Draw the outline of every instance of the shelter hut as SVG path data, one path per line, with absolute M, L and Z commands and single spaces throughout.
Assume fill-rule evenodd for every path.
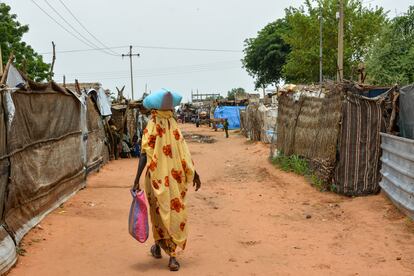
M 136 136 L 139 142 L 142 135 L 143 130 L 146 126 L 146 119 L 149 115 L 149 111 L 144 108 L 141 100 L 139 101 L 127 101 L 124 103 L 112 103 L 111 108 L 112 114 L 110 123 L 112 131 L 112 137 L 119 137 L 111 141 L 112 152 L 117 160 L 118 156 L 120 142 L 124 140 L 127 136 L 128 143 L 132 145 L 133 141 L 133 137 Z M 116 139 L 120 140 L 117 143 Z
M 323 98 L 301 95 L 297 98 L 284 93 L 279 97 L 278 122 L 278 132 L 276 144 L 276 148 L 285 155 L 299 155 L 309 160 L 312 168 L 328 187 L 344 195 L 355 196 L 371 194 L 379 191 L 380 171 L 381 165 L 380 132 L 390 130 L 395 122 L 389 114 L 393 112 L 387 107 L 394 96 L 395 88 L 390 88 L 383 93 L 373 97 L 368 97 L 372 91 L 372 87 L 366 88 L 350 83 L 344 83 L 340 85 L 331 85 Z
M 107 117 L 111 115 L 103 110 L 99 101 L 98 91 L 92 89 L 87 92 L 85 105 L 86 109 L 86 127 L 87 125 L 86 134 L 87 143 L 86 154 L 87 152 L 86 163 L 87 174 L 88 174 L 94 171 L 99 171 L 100 167 L 105 164 L 110 160 L 110 153 L 111 151 L 109 139 L 110 133 Z
M 60 84 L 60 86 L 77 94 L 82 99 L 85 110 L 84 114 L 86 123 L 84 127 L 84 139 L 87 140 L 86 147 L 86 157 L 85 155 L 86 169 L 88 174 L 94 171 L 98 171 L 100 167 L 109 161 L 111 152 L 109 140 L 111 134 L 109 129 L 108 120 L 112 114 L 110 108 L 110 102 L 108 92 L 110 90 L 104 90 L 100 82 L 90 82 L 88 83 L 69 83 Z
M 94 100 L 85 93 L 79 94 L 61 86 L 52 81 L 45 83 L 36 83 L 28 79 L 9 63 L 6 78 L 1 79 L 7 80 L 0 87 L 0 211 L 1 215 L 0 238 L 0 274 L 5 273 L 17 260 L 16 249 L 25 234 L 49 213 L 59 206 L 86 185 L 86 176 L 90 169 L 101 166 L 108 158 L 105 152 L 105 134 L 102 117 Z
M 5 104 L 0 105 L 0 163 L 1 173 L 0 182 L 2 223 L 0 229 L 0 272 L 5 272 L 17 259 L 15 246 L 31 228 L 41 221 L 43 217 L 57 207 L 80 189 L 85 186 L 85 169 L 83 145 L 81 111 L 83 106 L 77 95 L 53 82 L 38 84 L 26 79 L 25 83 L 16 87 L 5 87 L 1 89 L 1 101 Z
M 261 141 L 265 143 L 271 143 L 272 140 L 276 138 L 277 118 L 277 102 L 273 102 L 271 97 L 268 98 L 267 104 L 260 102 L 260 94 L 248 94 L 249 103 L 245 110 L 240 110 L 241 133 L 250 140 L 255 141 Z

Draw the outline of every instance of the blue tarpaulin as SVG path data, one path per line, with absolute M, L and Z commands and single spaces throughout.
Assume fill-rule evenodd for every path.
M 390 90 L 390 88 L 374 88 L 372 89 L 371 89 L 364 93 L 364 96 L 371 98 L 374 98 L 379 96 Z
M 228 119 L 229 127 L 229 129 L 239 129 L 240 127 L 240 110 L 244 110 L 246 106 L 220 106 L 218 107 L 217 107 L 214 113 L 214 118 L 217 119 Z M 218 127 L 222 128 L 224 126 L 220 125 Z

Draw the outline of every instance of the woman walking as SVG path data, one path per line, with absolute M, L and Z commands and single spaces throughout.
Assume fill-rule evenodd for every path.
M 151 118 L 144 132 L 141 149 L 141 155 L 134 186 L 135 191 L 140 189 L 139 180 L 145 168 L 145 190 L 149 205 L 152 228 L 155 243 L 151 248 L 151 255 L 156 258 L 161 258 L 161 247 L 170 258 L 168 267 L 172 271 L 179 271 L 180 265 L 176 259 L 176 251 L 178 247 L 184 250 L 187 242 L 187 228 L 188 230 L 186 197 L 188 184 L 192 182 L 197 192 L 201 185 L 200 179 L 196 171 L 187 145 L 179 129 L 176 121 L 173 116 L 173 95 L 168 91 L 163 97 L 161 108 L 152 110 Z

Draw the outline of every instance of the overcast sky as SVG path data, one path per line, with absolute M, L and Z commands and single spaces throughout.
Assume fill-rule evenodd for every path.
M 138 45 L 133 48 L 134 53 L 141 53 L 140 57 L 133 57 L 135 97 L 141 97 L 147 83 L 149 91 L 165 87 L 182 92 L 185 101 L 190 99 L 191 90 L 203 92 L 224 94 L 233 87 L 242 87 L 251 92 L 254 87 L 253 81 L 241 66 L 243 43 L 244 39 L 255 36 L 256 32 L 268 23 L 284 16 L 284 9 L 291 5 L 299 6 L 303 0 L 259 0 L 251 1 L 229 0 L 113 0 L 33 0 L 70 31 L 76 34 L 47 4 L 47 2 L 57 11 L 77 30 L 86 38 L 97 46 L 103 47 L 83 30 L 61 3 L 62 1 L 88 30 L 105 45 L 110 47 L 125 46 L 113 49 L 111 54 L 97 51 L 58 53 L 55 67 L 56 81 L 61 82 L 64 73 L 68 82 L 73 82 L 76 77 L 82 82 L 101 82 L 105 88 L 116 91 L 115 87 L 126 85 L 126 94 L 130 95 L 129 58 L 121 58 L 120 54 L 129 52 L 128 45 Z M 38 53 L 47 53 L 51 51 L 51 40 L 56 43 L 58 51 L 91 49 L 69 34 L 50 18 L 45 15 L 31 0 L 0 0 L 10 5 L 13 13 L 17 14 L 19 22 L 30 25 L 30 31 L 24 38 Z M 379 5 L 390 11 L 390 16 L 406 11 L 412 0 L 366 0 L 366 5 Z M 211 50 L 229 50 L 227 51 L 208 51 L 155 49 L 150 47 L 193 48 Z M 44 54 L 45 62 L 50 62 L 52 57 L 48 54 Z M 150 46 L 145 48 L 137 46 Z

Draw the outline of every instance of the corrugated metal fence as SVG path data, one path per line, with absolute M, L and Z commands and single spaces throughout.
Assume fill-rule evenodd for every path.
M 382 139 L 382 144 L 381 146 L 383 150 L 382 161 L 382 168 L 381 172 L 383 177 L 380 186 L 397 207 L 413 219 L 414 219 L 414 140 L 399 137 L 387 134 L 381 133 Z

